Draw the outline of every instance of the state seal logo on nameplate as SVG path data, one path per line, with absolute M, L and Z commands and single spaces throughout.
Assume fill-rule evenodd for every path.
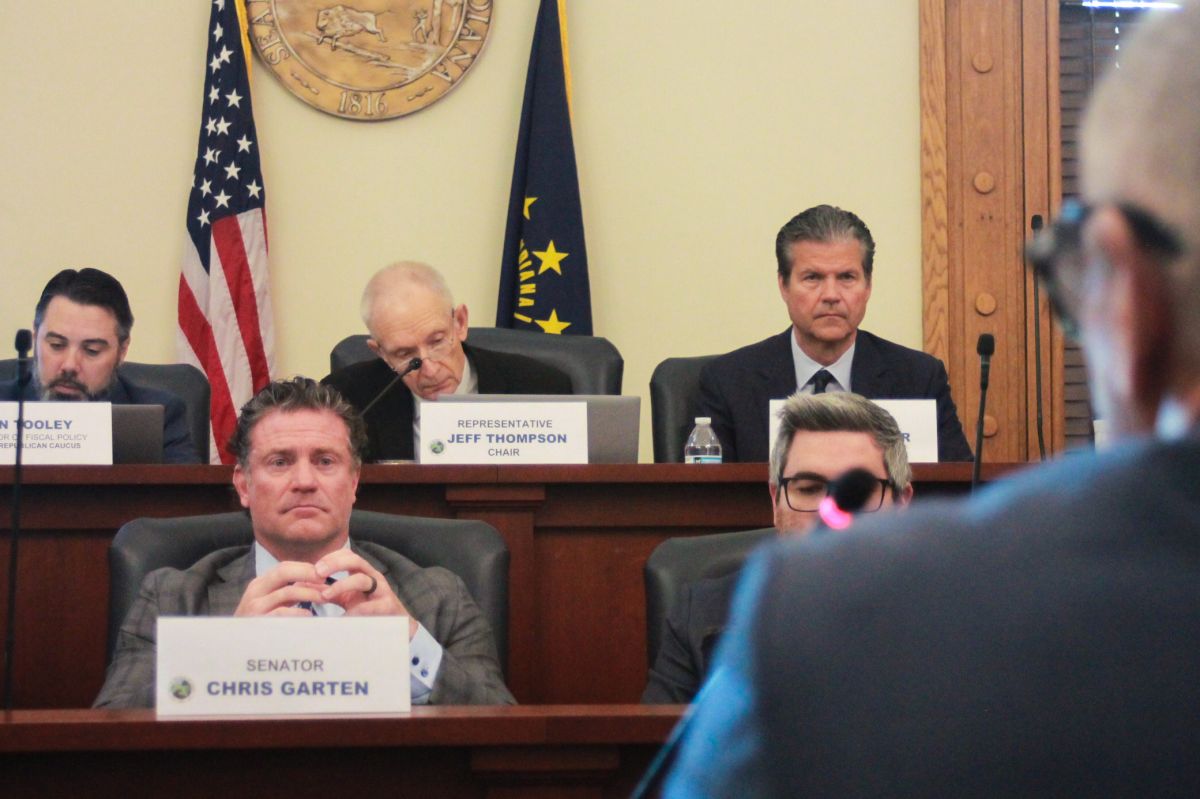
M 317 109 L 348 119 L 375 121 L 407 115 L 441 99 L 462 80 L 478 58 L 487 39 L 493 15 L 493 0 L 352 0 L 348 5 L 324 0 L 246 0 L 250 38 L 261 59 L 290 92 Z

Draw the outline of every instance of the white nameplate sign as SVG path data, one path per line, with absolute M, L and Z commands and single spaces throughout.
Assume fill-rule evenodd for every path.
M 588 460 L 587 406 L 585 402 L 454 402 L 451 398 L 421 404 L 419 462 L 425 464 L 483 464 L 506 463 L 544 464 L 586 464 Z
M 111 465 L 113 459 L 111 402 L 25 402 L 24 407 L 22 462 L 28 464 Z M 17 402 L 0 402 L 0 464 L 14 464 L 17 426 Z
M 303 618 L 159 617 L 157 626 L 156 709 L 159 718 L 275 715 L 292 714 L 398 713 L 411 710 L 408 617 L 342 617 Z
M 890 413 L 896 421 L 905 440 L 908 460 L 912 463 L 938 462 L 938 449 L 936 401 L 931 399 L 880 399 L 871 401 Z M 780 425 L 779 414 L 786 400 L 778 399 L 769 402 L 769 446 L 773 446 Z

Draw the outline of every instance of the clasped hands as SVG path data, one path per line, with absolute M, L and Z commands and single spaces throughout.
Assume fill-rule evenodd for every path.
M 395 594 L 381 573 L 353 551 L 343 548 L 324 556 L 314 564 L 296 561 L 283 561 L 270 571 L 253 579 L 246 588 L 234 616 L 310 616 L 310 610 L 296 606 L 301 602 L 317 604 L 334 603 L 344 608 L 346 615 L 363 616 L 376 615 L 380 616 L 401 615 L 409 617 L 409 639 L 415 635 L 419 625 Z M 326 577 L 340 571 L 349 571 L 348 576 L 331 584 L 325 584 Z

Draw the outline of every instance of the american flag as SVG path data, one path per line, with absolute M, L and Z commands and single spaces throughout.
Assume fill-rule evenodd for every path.
M 264 187 L 249 88 L 249 50 L 244 0 L 214 0 L 209 24 L 201 127 L 187 214 L 188 243 L 184 255 L 178 295 L 178 343 L 180 358 L 205 372 L 211 385 L 212 462 L 232 463 L 226 446 L 236 424 L 238 408 L 269 382 L 273 367 L 273 321 L 269 296 Z

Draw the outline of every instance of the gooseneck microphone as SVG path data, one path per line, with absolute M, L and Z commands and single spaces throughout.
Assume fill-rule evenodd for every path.
M 1046 461 L 1044 434 L 1042 381 L 1043 375 L 1041 337 L 1040 280 L 1035 277 L 1033 284 L 1035 376 L 1036 398 L 1036 428 L 1040 461 Z M 1031 217 L 1031 231 L 1035 236 L 1043 229 L 1043 219 L 1041 215 L 1036 214 Z
M 11 506 L 11 525 L 8 580 L 8 592 L 4 654 L 5 674 L 3 692 L 3 706 L 7 713 L 13 709 L 13 686 L 17 584 L 17 567 L 19 551 L 20 523 L 20 505 L 22 478 L 22 459 L 24 416 L 24 391 L 30 379 L 29 354 L 32 347 L 32 332 L 27 329 L 21 329 L 16 333 L 15 346 L 17 354 L 17 374 L 16 389 L 17 415 L 14 448 L 14 467 Z
M 972 492 L 977 488 L 980 478 L 982 460 L 984 420 L 990 372 L 990 361 L 995 349 L 995 340 L 993 335 L 989 333 L 980 334 L 977 344 L 977 352 L 980 357 L 980 403 L 976 426 L 975 447 L 975 453 L 972 476 Z
M 818 513 L 822 521 L 832 530 L 843 530 L 853 522 L 853 514 L 861 510 L 877 486 L 877 478 L 864 469 L 857 468 L 848 471 L 831 482 L 829 486 L 828 494 L 819 505 Z
M 370 409 L 376 405 L 382 398 L 392 390 L 394 386 L 410 373 L 420 368 L 423 362 L 421 358 L 414 357 L 408 363 L 404 369 L 396 374 L 396 376 L 362 409 L 361 414 L 364 417 Z

